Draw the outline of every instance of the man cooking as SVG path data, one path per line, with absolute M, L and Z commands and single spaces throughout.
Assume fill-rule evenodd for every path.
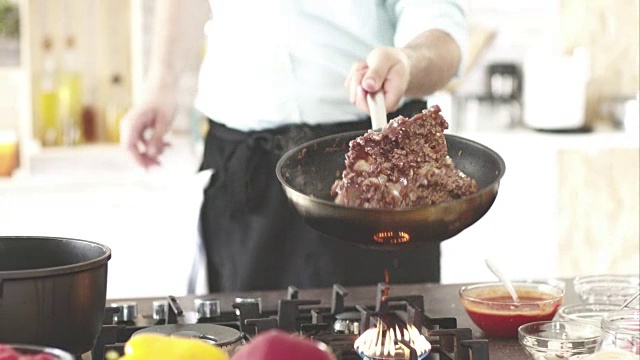
M 145 94 L 142 100 L 130 110 L 123 121 L 122 141 L 135 160 L 145 168 L 159 165 L 176 106 L 176 87 L 180 75 L 196 63 L 201 53 L 200 34 L 207 34 L 207 51 L 201 64 L 195 107 L 210 120 L 201 170 L 212 169 L 213 173 L 205 190 L 200 215 L 202 241 L 206 252 L 209 292 L 279 289 L 292 285 L 302 288 L 325 287 L 337 282 L 347 286 L 376 284 L 382 280 L 387 268 L 393 283 L 436 282 L 440 281 L 440 250 L 438 244 L 429 244 L 419 248 L 395 251 L 369 250 L 326 237 L 309 228 L 289 205 L 275 173 L 276 163 L 285 151 L 301 143 L 327 135 L 370 128 L 366 94 L 382 91 L 390 118 L 399 114 L 409 117 L 426 108 L 424 98 L 445 85 L 458 72 L 465 47 L 466 32 L 463 8 L 459 1 L 431 0 L 209 0 L 210 13 L 202 1 L 161 0 L 156 2 L 155 36 L 150 61 Z

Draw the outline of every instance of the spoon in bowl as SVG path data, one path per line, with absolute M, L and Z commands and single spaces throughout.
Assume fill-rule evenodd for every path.
M 519 303 L 520 301 L 519 297 L 514 287 L 509 279 L 505 277 L 498 267 L 489 259 L 485 259 L 485 262 L 490 271 L 501 281 L 511 296 L 514 302 Z
M 623 305 L 621 305 L 620 310 L 623 310 L 628 306 L 635 300 L 640 296 L 640 292 L 636 292 L 636 293 L 623 303 Z

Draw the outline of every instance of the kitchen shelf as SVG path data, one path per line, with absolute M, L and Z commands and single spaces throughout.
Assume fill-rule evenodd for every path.
M 20 24 L 21 71 L 24 75 L 24 83 L 18 91 L 22 94 L 18 122 L 15 127 L 19 134 L 21 174 L 31 172 L 31 162 L 42 160 L 42 154 L 53 154 L 61 152 L 55 149 L 39 151 L 40 115 L 38 107 L 38 90 L 43 74 L 43 42 L 46 37 L 53 40 L 52 56 L 60 67 L 63 62 L 65 41 L 71 34 L 76 40 L 77 58 L 82 76 L 83 87 L 82 96 L 86 99 L 93 98 L 93 105 L 104 134 L 104 114 L 108 99 L 112 99 L 116 96 L 133 103 L 139 95 L 149 48 L 148 40 L 150 23 L 149 11 L 152 10 L 153 2 L 146 0 L 97 0 L 87 1 L 59 0 L 28 0 L 20 2 Z M 117 94 L 108 86 L 115 73 L 122 78 L 122 85 Z M 85 146 L 75 146 L 69 150 L 76 154 L 86 152 Z

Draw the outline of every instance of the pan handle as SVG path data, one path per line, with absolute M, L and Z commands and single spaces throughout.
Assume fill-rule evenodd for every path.
M 382 89 L 373 94 L 367 92 L 366 97 L 372 124 L 372 129 L 377 130 L 382 129 L 387 123 L 387 114 L 385 104 L 385 100 L 384 95 Z

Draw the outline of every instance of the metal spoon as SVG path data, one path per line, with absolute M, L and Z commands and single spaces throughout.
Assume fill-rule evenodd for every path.
M 515 303 L 519 303 L 520 300 L 514 287 L 509 279 L 505 277 L 498 267 L 489 259 L 485 259 L 485 262 L 490 271 L 501 281 L 511 296 Z
M 373 94 L 367 93 L 366 97 L 369 109 L 372 125 L 372 130 L 378 130 L 384 127 L 387 123 L 387 115 L 386 111 L 384 95 L 382 90 L 381 90 Z
M 636 292 L 636 293 L 623 303 L 623 304 L 620 308 L 620 310 L 623 310 L 636 299 L 640 296 L 640 292 Z

